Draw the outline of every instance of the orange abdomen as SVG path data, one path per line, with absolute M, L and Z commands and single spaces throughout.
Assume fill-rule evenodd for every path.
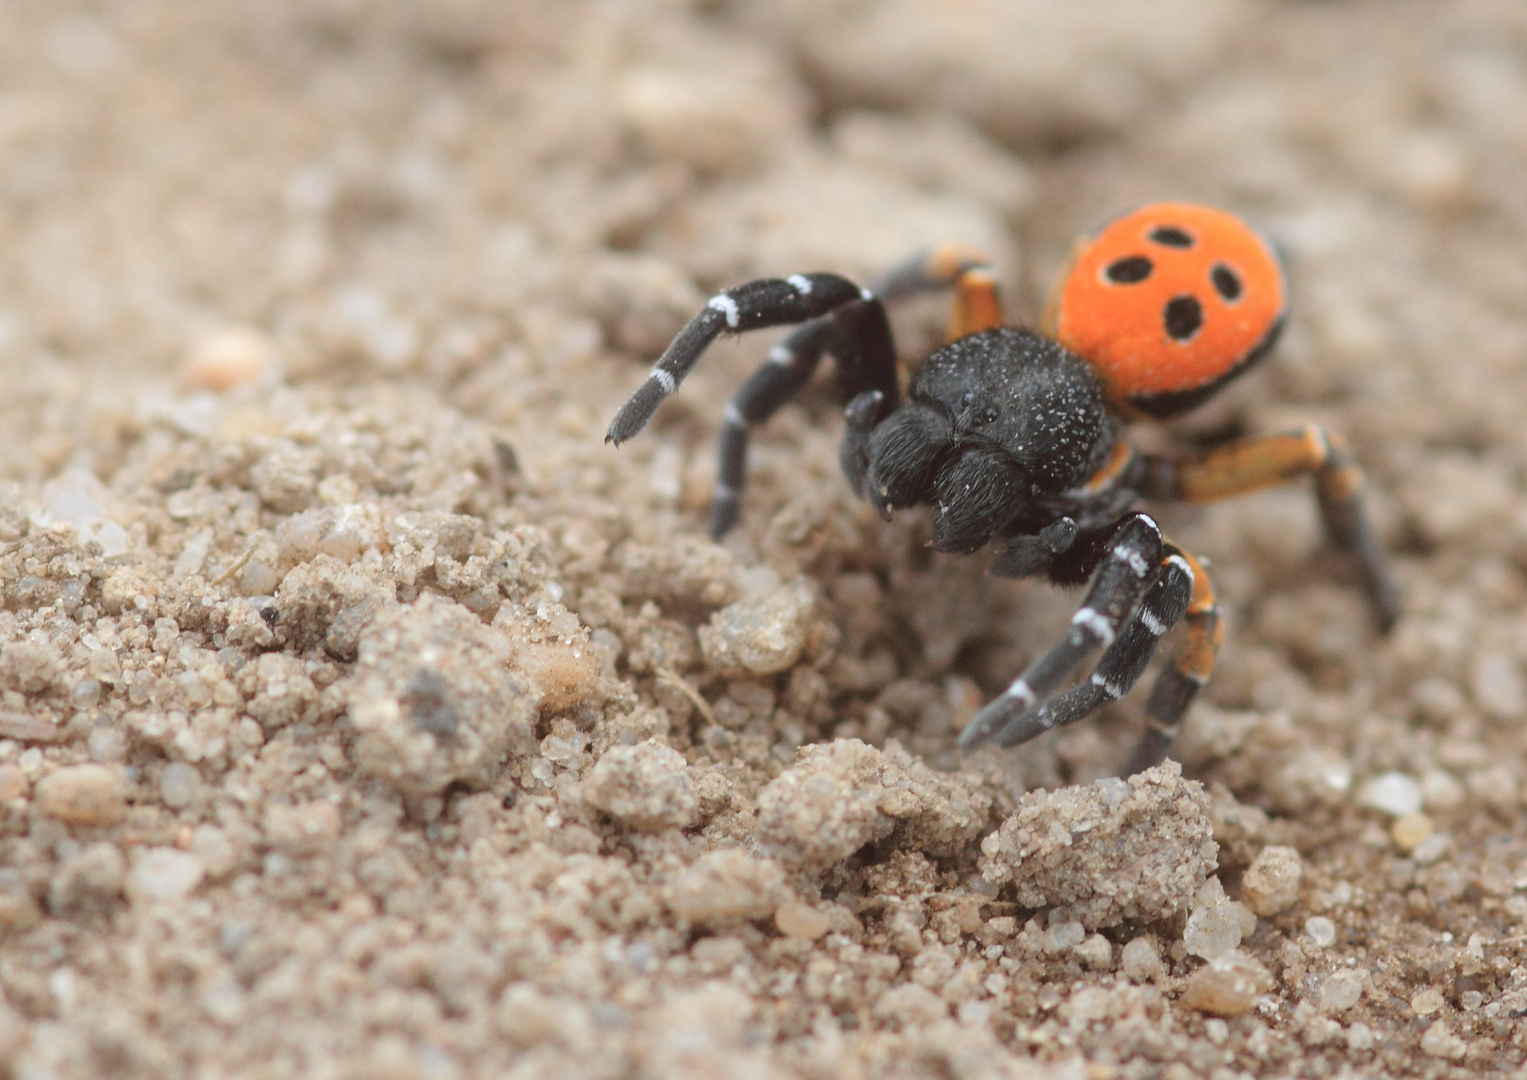
M 1053 295 L 1047 315 L 1050 333 L 1094 368 L 1111 402 L 1126 412 L 1165 417 L 1191 409 L 1268 350 L 1281 327 L 1287 298 L 1282 268 L 1269 243 L 1239 219 L 1224 212 L 1190 204 L 1162 203 L 1148 205 L 1112 223 L 1079 249 Z

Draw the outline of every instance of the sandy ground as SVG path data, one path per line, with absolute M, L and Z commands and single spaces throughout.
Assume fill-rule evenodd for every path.
M 1517 0 L 931 2 L 629 0 L 66 4 L 0 2 L 0 543 L 0 1057 L 13 1077 L 1026 1077 L 1519 1076 L 1527 1043 L 1527 616 L 1527 435 L 1527 8 Z M 816 268 L 866 276 L 938 239 L 988 248 L 1015 316 L 1032 319 L 1073 235 L 1125 208 L 1165 196 L 1218 203 L 1261 224 L 1289 255 L 1295 306 L 1277 357 L 1197 416 L 1140 441 L 1189 443 L 1315 419 L 1349 435 L 1371 476 L 1373 509 L 1407 593 L 1407 613 L 1387 640 L 1375 637 L 1347 570 L 1323 549 L 1309 491 L 1293 487 L 1202 510 L 1163 509 L 1173 536 L 1213 561 L 1229 634 L 1216 680 L 1192 713 L 1174 765 L 1124 784 L 1112 778 L 1140 726 L 1138 701 L 1011 752 L 953 750 L 961 723 L 1063 627 L 1074 596 L 985 577 L 983 559 L 931 555 L 925 515 L 882 524 L 836 476 L 837 410 L 815 387 L 758 436 L 743 525 L 718 548 L 702 534 L 721 404 L 769 346 L 768 333 L 717 346 L 648 432 L 616 452 L 603 427 L 672 333 L 722 284 Z M 909 359 L 937 339 L 937 304 L 897 313 Z

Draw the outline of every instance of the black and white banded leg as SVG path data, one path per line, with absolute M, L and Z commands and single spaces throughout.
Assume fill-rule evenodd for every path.
M 1074 723 L 1128 694 L 1153 658 L 1160 639 L 1181 621 L 1192 597 L 1194 577 L 1187 561 L 1173 551 L 1160 564 L 1154 580 L 1137 610 L 1113 644 L 1107 648 L 1087 681 L 1053 696 L 1008 723 L 993 739 L 1004 748 L 1024 742 L 1053 728 Z
M 818 365 L 835 328 L 831 318 L 817 318 L 804 324 L 771 349 L 766 363 L 753 374 L 734 395 L 725 409 L 719 439 L 717 480 L 713 492 L 708 531 L 712 539 L 719 539 L 735 525 L 740 515 L 741 498 L 746 476 L 746 463 L 750 428 L 768 419 L 806 383 Z
M 1150 516 L 1138 512 L 1126 516 L 1104 548 L 1081 607 L 1074 613 L 1067 636 L 1036 659 L 1004 693 L 984 707 L 969 723 L 959 738 L 959 746 L 968 748 L 994 738 L 1012 722 L 1050 698 L 1096 648 L 1112 646 L 1162 564 L 1165 549 L 1159 528 Z
M 877 424 L 898 402 L 894 345 L 883 305 L 872 296 L 846 302 L 829 315 L 806 322 L 769 351 L 767 361 L 740 388 L 726 407 L 720 439 L 717 482 L 714 490 L 709 526 L 710 537 L 720 540 L 739 520 L 750 428 L 767 421 L 805 385 L 825 351 L 833 356 L 841 394 L 860 403 L 850 416 L 850 424 Z
M 802 324 L 769 352 L 768 360 L 736 393 L 726 409 L 720 441 L 718 475 L 709 529 L 717 540 L 737 522 L 745 477 L 749 428 L 769 418 L 807 382 L 825 351 L 833 354 L 845 399 L 869 391 L 879 391 L 873 422 L 895 408 L 899 398 L 894 347 L 884 309 L 874 294 L 837 274 L 808 274 L 750 282 L 719 294 L 675 337 L 641 388 L 621 408 L 608 429 L 606 440 L 619 445 L 642 430 L 665 398 L 673 393 L 716 337 L 772 326 Z
M 1186 631 L 1182 645 L 1158 677 L 1147 702 L 1145 729 L 1123 774 L 1130 775 L 1155 765 L 1165 758 L 1175 739 L 1187 710 L 1200 691 L 1210 681 L 1224 633 L 1211 579 L 1201 562 L 1184 552 L 1183 557 L 1192 566 L 1194 579 L 1193 594 L 1185 616 Z
M 794 325 L 825 315 L 854 300 L 873 300 L 873 295 L 849 280 L 834 274 L 817 273 L 754 281 L 719 293 L 709 301 L 705 309 L 681 330 L 656 363 L 644 385 L 618 411 L 607 432 L 606 441 L 618 445 L 637 435 L 646 425 L 663 400 L 677 389 L 706 349 L 718 337 L 771 326 Z

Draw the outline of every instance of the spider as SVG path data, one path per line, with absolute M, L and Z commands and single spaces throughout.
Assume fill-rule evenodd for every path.
M 1165 758 L 1186 711 L 1211 674 L 1224 631 L 1204 563 L 1165 538 L 1156 522 L 1136 506 L 1144 498 L 1209 502 L 1312 474 L 1325 531 L 1337 548 L 1353 557 L 1378 628 L 1387 633 L 1400 613 L 1399 594 L 1363 508 L 1362 473 L 1343 439 L 1315 425 L 1180 457 L 1138 453 L 1121 436 L 1126 422 L 1174 417 L 1200 404 L 1270 351 L 1286 318 L 1284 272 L 1271 246 L 1235 216 L 1198 205 L 1159 202 L 1125 215 L 1078 245 L 1046 309 L 1042 332 L 1005 324 L 992 275 L 980 253 L 949 244 L 912 257 L 868 289 L 830 272 L 760 280 L 720 292 L 674 339 L 643 384 L 614 417 L 605 440 L 618 445 L 639 433 L 716 337 L 769 326 L 797 325 L 727 404 L 709 530 L 717 540 L 738 521 L 750 428 L 767 420 L 804 385 L 825 353 L 833 356 L 846 410 L 839 462 L 851 486 L 888 520 L 893 510 L 933 504 L 931 548 L 961 555 L 994 546 L 990 574 L 1010 578 L 1044 577 L 1061 586 L 1088 586 L 1066 633 L 969 722 L 958 743 L 1011 746 L 1083 718 L 1130 692 L 1166 633 L 1184 621 L 1186 638 L 1151 690 L 1146 728 L 1123 775 L 1150 767 Z M 947 342 L 928 356 L 902 404 L 885 303 L 946 287 L 955 292 Z M 1089 677 L 1067 686 L 1096 649 L 1103 650 Z

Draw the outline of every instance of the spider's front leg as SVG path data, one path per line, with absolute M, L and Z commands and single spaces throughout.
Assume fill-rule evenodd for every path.
M 1183 552 L 1182 557 L 1191 567 L 1193 579 L 1191 595 L 1184 620 L 1186 627 L 1185 638 L 1169 665 L 1158 675 L 1146 707 L 1146 728 L 1122 775 L 1128 776 L 1158 764 L 1166 757 L 1188 708 L 1211 676 L 1223 638 L 1223 628 L 1211 580 L 1201 561 Z
M 704 310 L 682 329 L 655 364 L 647 380 L 617 413 L 607 430 L 606 441 L 618 445 L 635 436 L 645 427 L 663 400 L 677 389 L 706 349 L 718 336 L 772 326 L 800 324 L 827 314 L 855 300 L 873 300 L 872 295 L 840 275 L 820 273 L 754 281 L 720 293 L 710 300 Z
M 1106 649 L 1087 681 L 1042 701 L 1039 706 L 1009 721 L 993 740 L 1004 748 L 1025 742 L 1053 728 L 1074 723 L 1128 694 L 1151 660 L 1161 637 L 1175 627 L 1189 609 L 1196 579 L 1186 558 L 1170 548 L 1139 607 L 1114 642 Z
M 1148 587 L 1161 575 L 1165 549 L 1159 528 L 1148 515 L 1136 512 L 1125 517 L 1104 549 L 1083 602 L 1073 615 L 1067 636 L 1036 659 L 1004 693 L 981 710 L 960 735 L 959 746 L 971 747 L 996 737 L 1014 722 L 1053 696 L 1096 647 L 1112 647 Z
M 834 355 L 839 381 L 846 398 L 872 391 L 879 394 L 870 423 L 894 410 L 899 398 L 894 347 L 883 305 L 874 294 L 835 274 L 809 274 L 757 281 L 720 293 L 674 339 L 642 386 L 615 415 L 606 440 L 618 444 L 640 432 L 666 397 L 674 392 L 710 343 L 720 336 L 768 326 L 802 324 L 769 352 L 767 361 L 738 389 L 725 410 L 720 436 L 718 471 L 709 525 L 711 538 L 718 539 L 733 527 L 739 518 L 750 429 L 772 417 L 808 380 L 825 353 Z
M 868 467 L 868 446 L 872 431 L 885 412 L 883 405 L 886 396 L 880 391 L 875 390 L 862 392 L 851 399 L 845 410 L 845 426 L 839 452 L 840 465 L 851 488 L 857 496 L 863 497 L 865 493 L 865 480 Z

